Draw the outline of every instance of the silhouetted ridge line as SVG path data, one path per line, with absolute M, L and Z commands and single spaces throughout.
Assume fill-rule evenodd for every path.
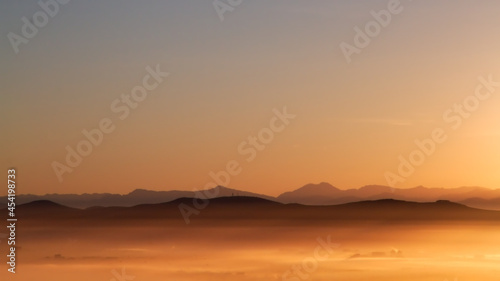
M 177 190 L 157 191 L 142 189 L 136 189 L 127 194 L 94 193 L 90 194 L 53 194 L 39 195 L 21 194 L 17 196 L 16 203 L 21 204 L 39 200 L 48 200 L 66 206 L 83 209 L 91 207 L 104 207 L 117 206 L 128 207 L 145 204 L 156 204 L 174 201 L 178 199 L 198 197 L 202 194 L 210 199 L 221 197 L 255 197 L 286 204 L 293 203 L 308 205 L 328 206 L 361 201 L 388 199 L 416 202 L 433 202 L 441 200 L 446 200 L 466 205 L 474 208 L 496 210 L 500 210 L 500 189 L 489 189 L 481 187 L 462 187 L 449 189 L 441 188 L 427 188 L 422 186 L 406 189 L 399 189 L 381 185 L 369 185 L 356 189 L 340 189 L 326 182 L 316 184 L 307 184 L 292 191 L 285 192 L 276 197 L 219 186 L 214 188 L 198 191 L 181 191 Z M 7 197 L 0 197 L 0 208 L 7 207 Z

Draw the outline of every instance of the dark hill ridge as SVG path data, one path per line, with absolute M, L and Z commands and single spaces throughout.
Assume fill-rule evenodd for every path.
M 34 201 L 43 200 L 48 200 L 63 205 L 82 209 L 90 207 L 100 206 L 104 207 L 115 206 L 129 207 L 141 204 L 154 204 L 171 201 L 182 197 L 190 198 L 200 196 L 194 191 L 180 191 L 176 190 L 166 191 L 154 191 L 142 189 L 137 189 L 125 195 L 105 193 L 83 194 L 53 194 L 39 195 L 25 194 L 17 195 L 16 200 L 16 204 L 23 204 Z M 276 198 L 270 196 L 249 192 L 218 186 L 201 192 L 204 194 L 216 194 L 216 197 L 239 196 L 257 197 L 272 200 L 276 200 Z M 7 207 L 7 196 L 0 197 L 0 208 Z
M 357 202 L 331 206 L 311 206 L 296 204 L 284 204 L 260 198 L 236 196 L 210 199 L 206 201 L 207 206 L 192 217 L 193 220 L 204 221 L 218 220 L 222 221 L 269 220 L 307 221 L 364 220 L 396 220 L 400 221 L 467 220 L 477 221 L 482 220 L 491 220 L 500 221 L 500 212 L 474 209 L 463 205 L 447 201 L 439 201 L 431 203 L 423 203 L 411 202 L 389 199 Z M 49 201 L 37 201 L 21 205 L 16 210 L 18 216 L 24 220 L 41 220 L 56 221 L 60 219 L 68 219 L 75 221 L 82 219 L 90 219 L 96 221 L 119 220 L 138 220 L 165 219 L 183 221 L 178 207 L 183 204 L 194 209 L 193 198 L 181 198 L 169 202 L 157 204 L 146 204 L 129 207 L 104 207 L 90 208 L 83 210 L 66 207 Z
M 233 189 L 220 186 L 200 192 L 171 190 L 172 191 L 154 191 L 143 189 L 137 189 L 125 195 L 104 193 L 100 194 L 83 194 L 79 195 L 73 194 L 18 195 L 15 203 L 22 204 L 39 200 L 48 200 L 63 205 L 81 209 L 98 206 L 107 207 L 114 206 L 129 207 L 142 204 L 155 204 L 172 201 L 181 198 L 199 197 L 200 193 L 209 195 L 209 198 L 237 196 L 255 197 L 283 203 L 299 203 L 305 205 L 335 205 L 353 202 L 384 199 L 391 199 L 418 202 L 434 202 L 440 200 L 447 200 L 464 204 L 468 206 L 481 209 L 500 210 L 500 189 L 490 189 L 479 187 L 463 187 L 450 189 L 440 188 L 428 188 L 420 186 L 408 189 L 398 189 L 380 185 L 369 185 L 356 189 L 342 190 L 328 183 L 324 182 L 319 184 L 308 184 L 293 191 L 286 192 L 276 197 Z M 7 207 L 7 197 L 0 197 L 0 208 Z
M 37 200 L 21 205 L 23 209 L 38 209 L 40 208 L 46 210 L 58 210 L 69 209 L 69 208 L 57 203 L 47 200 Z
M 269 200 L 261 198 L 256 197 L 238 196 L 232 196 L 230 197 L 219 197 L 211 199 L 208 201 L 212 204 L 225 205 L 238 205 L 236 206 L 248 205 L 252 206 L 259 205 L 270 206 L 283 205 L 273 200 Z M 187 199 L 192 201 L 194 199 L 192 198 L 187 198 Z
M 69 218 L 78 217 L 85 214 L 82 210 L 68 207 L 62 205 L 48 200 L 37 200 L 25 204 L 17 205 L 15 210 L 16 218 L 22 219 L 27 218 Z M 8 212 L 4 210 L 4 214 L 8 214 Z

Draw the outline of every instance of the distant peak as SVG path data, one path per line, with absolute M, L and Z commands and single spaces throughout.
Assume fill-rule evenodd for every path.
M 327 194 L 336 193 L 340 191 L 341 190 L 326 182 L 322 182 L 318 184 L 311 183 L 306 185 L 305 185 L 294 191 L 292 192 L 295 193 L 307 193 L 314 194 L 318 192 L 322 193 L 326 195 Z
M 129 193 L 130 194 L 141 194 L 153 192 L 151 190 L 141 189 L 136 189 Z
M 316 183 L 310 183 L 303 186 L 302 188 L 331 188 L 338 189 L 329 183 L 327 182 L 321 182 L 321 183 L 314 184 Z

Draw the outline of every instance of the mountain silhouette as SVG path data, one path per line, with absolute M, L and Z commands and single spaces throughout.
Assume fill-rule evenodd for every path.
M 481 209 L 500 210 L 500 189 L 489 189 L 481 187 L 462 187 L 449 189 L 441 188 L 431 188 L 420 186 L 408 189 L 399 189 L 381 185 L 369 185 L 356 189 L 340 189 L 326 182 L 316 184 L 308 184 L 292 191 L 286 192 L 276 197 L 219 186 L 207 190 L 195 191 L 181 191 L 177 190 L 163 191 L 155 191 L 143 189 L 137 189 L 125 195 L 106 193 L 82 194 L 51 194 L 41 195 L 21 194 L 16 197 L 16 204 L 22 204 L 39 200 L 48 200 L 66 206 L 82 209 L 92 207 L 129 207 L 144 204 L 154 204 L 168 202 L 181 198 L 206 198 L 239 196 L 260 198 L 283 203 L 296 203 L 306 205 L 335 205 L 361 201 L 389 199 L 418 202 L 434 202 L 440 200 L 446 200 L 464 204 L 468 206 Z M 7 207 L 7 196 L 0 197 L 0 208 Z
M 315 205 L 327 204 L 330 198 L 338 197 L 342 195 L 343 191 L 337 188 L 326 182 L 323 182 L 319 184 L 309 184 L 302 187 L 294 191 L 290 192 L 286 192 L 282 194 L 277 197 L 278 201 L 285 203 L 297 203 Z
M 500 189 L 489 189 L 481 187 L 463 187 L 447 189 L 443 188 L 429 188 L 421 186 L 408 189 L 404 189 L 392 188 L 388 186 L 376 185 L 372 185 L 364 186 L 358 189 L 340 190 L 326 183 L 316 184 L 310 184 L 293 191 L 284 193 L 277 197 L 280 202 L 305 204 L 310 205 L 327 205 L 340 204 L 359 201 L 386 199 L 392 199 L 419 202 L 434 202 L 440 200 L 446 200 L 465 204 L 472 207 L 496 210 L 500 210 Z
M 330 206 L 315 206 L 296 204 L 286 204 L 255 197 L 236 196 L 207 199 L 207 205 L 195 216 L 194 220 L 201 221 L 234 221 L 238 223 L 249 220 L 254 222 L 278 220 L 293 223 L 322 223 L 349 220 L 404 221 L 458 221 L 471 220 L 475 221 L 488 220 L 500 221 L 500 212 L 476 209 L 460 204 L 444 200 L 426 203 L 422 203 L 388 199 L 356 202 Z M 63 221 L 77 224 L 79 219 L 97 223 L 118 223 L 125 220 L 134 220 L 138 221 L 164 219 L 177 223 L 184 224 L 182 216 L 179 210 L 179 205 L 184 204 L 194 208 L 193 202 L 194 198 L 180 198 L 172 201 L 158 204 L 146 204 L 129 207 L 95 207 L 82 210 L 67 207 L 48 201 L 36 201 L 18 206 L 17 211 L 20 219 L 34 221 L 40 224 Z

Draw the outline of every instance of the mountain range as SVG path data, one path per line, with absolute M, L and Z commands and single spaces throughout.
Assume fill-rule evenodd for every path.
M 500 221 L 500 212 L 496 211 L 475 209 L 456 203 L 444 200 L 426 203 L 421 203 L 387 199 L 357 202 L 328 206 L 312 206 L 297 204 L 285 204 L 256 197 L 234 196 L 232 197 L 221 197 L 209 199 L 207 208 L 190 219 L 194 222 L 203 224 L 209 222 L 212 226 L 219 223 L 235 225 L 264 224 L 269 223 L 274 224 L 279 221 L 286 224 L 298 224 L 303 225 L 319 223 L 321 224 L 350 221 L 399 221 L 403 222 L 422 221 Z M 119 224 L 124 223 L 128 225 L 135 223 L 144 224 L 144 221 L 168 220 L 167 225 L 172 226 L 176 224 L 185 225 L 184 219 L 179 212 L 178 205 L 183 204 L 194 207 L 192 198 L 180 198 L 169 202 L 154 204 L 143 204 L 130 207 L 93 207 L 85 209 L 78 209 L 65 206 L 46 200 L 40 200 L 20 205 L 16 217 L 32 225 L 63 224 L 73 223 L 78 224 L 84 220 L 88 224 L 104 225 Z
M 70 207 L 83 209 L 96 206 L 107 207 L 115 206 L 120 207 L 129 207 L 144 204 L 155 204 L 167 202 L 182 198 L 193 198 L 200 197 L 200 194 L 208 194 L 208 199 L 215 198 L 209 194 L 217 194 L 217 197 L 224 197 L 239 196 L 260 198 L 281 203 L 296 203 L 304 205 L 335 205 L 363 201 L 390 199 L 417 202 L 432 202 L 443 200 L 459 203 L 474 208 L 494 210 L 500 210 L 500 189 L 491 189 L 480 187 L 462 187 L 449 189 L 443 188 L 429 188 L 421 186 L 408 189 L 401 189 L 378 185 L 370 185 L 355 189 L 343 190 L 324 182 L 317 184 L 308 184 L 293 191 L 286 192 L 276 197 L 233 189 L 220 186 L 202 192 L 173 190 L 169 191 L 154 191 L 142 189 L 137 189 L 125 195 L 106 193 L 82 194 L 75 194 L 17 195 L 16 204 L 23 204 L 39 200 L 46 200 Z M 7 197 L 0 197 L 0 209 L 7 206 Z

